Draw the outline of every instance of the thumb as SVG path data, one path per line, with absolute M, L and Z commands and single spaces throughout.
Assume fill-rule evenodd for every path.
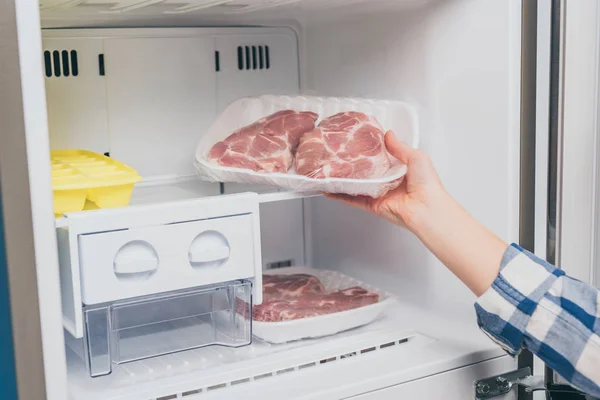
M 404 164 L 408 165 L 408 162 L 412 155 L 416 150 L 410 147 L 401 141 L 397 138 L 393 131 L 388 131 L 385 135 L 385 143 L 387 151 L 394 157 L 400 161 Z

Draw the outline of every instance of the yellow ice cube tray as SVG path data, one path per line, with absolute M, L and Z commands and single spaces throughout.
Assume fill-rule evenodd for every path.
M 52 182 L 54 201 L 54 213 L 61 216 L 63 213 L 83 210 L 87 200 L 93 202 L 99 208 L 111 208 L 125 206 L 129 204 L 134 184 L 142 180 L 134 169 L 113 159 L 97 153 L 81 150 L 59 150 L 51 152 Z

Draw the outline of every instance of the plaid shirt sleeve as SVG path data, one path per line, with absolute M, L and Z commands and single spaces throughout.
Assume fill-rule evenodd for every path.
M 598 289 L 567 276 L 560 270 L 514 244 L 509 246 L 503 257 L 499 275 L 489 289 L 479 298 L 475 305 L 479 326 L 486 334 L 512 356 L 516 356 L 523 348 L 528 349 L 576 388 L 595 397 L 600 397 L 600 295 Z

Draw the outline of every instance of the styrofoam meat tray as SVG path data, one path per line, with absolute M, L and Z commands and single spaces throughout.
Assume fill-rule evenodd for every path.
M 386 292 L 365 284 L 358 280 L 347 276 L 338 272 L 301 267 L 288 267 L 286 268 L 265 271 L 265 274 L 272 275 L 299 274 L 309 274 L 318 278 L 328 292 L 358 286 L 380 295 L 378 303 L 373 304 L 345 311 L 319 316 L 279 322 L 266 322 L 252 321 L 252 331 L 253 335 L 268 342 L 277 344 L 301 339 L 322 337 L 365 325 L 373 321 L 381 315 L 389 305 L 395 302 L 395 298 Z
M 208 160 L 208 155 L 213 145 L 226 138 L 239 128 L 255 122 L 261 118 L 281 110 L 290 109 L 298 111 L 312 111 L 319 115 L 318 123 L 323 119 L 339 112 L 350 111 L 359 111 L 375 117 L 386 131 L 391 129 L 402 141 L 417 149 L 419 140 L 418 120 L 414 109 L 408 104 L 397 101 L 349 98 L 298 96 L 294 97 L 269 95 L 260 97 L 244 98 L 236 101 L 227 107 L 201 139 L 197 148 L 194 164 L 201 179 L 212 182 L 231 182 L 270 185 L 298 191 L 315 191 L 379 197 L 400 184 L 407 170 L 406 166 L 396 160 L 392 167 L 383 177 L 374 179 L 358 179 L 336 178 L 316 179 L 296 174 L 293 168 L 286 173 L 267 173 L 238 168 L 221 166 Z

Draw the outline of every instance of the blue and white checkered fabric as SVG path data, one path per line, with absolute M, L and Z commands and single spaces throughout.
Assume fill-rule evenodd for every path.
M 528 349 L 576 388 L 595 397 L 600 397 L 600 295 L 598 289 L 567 276 L 560 270 L 514 244 L 509 246 L 503 258 L 499 275 L 490 288 L 480 297 L 475 305 L 480 328 L 511 355 L 516 356 L 522 348 Z

